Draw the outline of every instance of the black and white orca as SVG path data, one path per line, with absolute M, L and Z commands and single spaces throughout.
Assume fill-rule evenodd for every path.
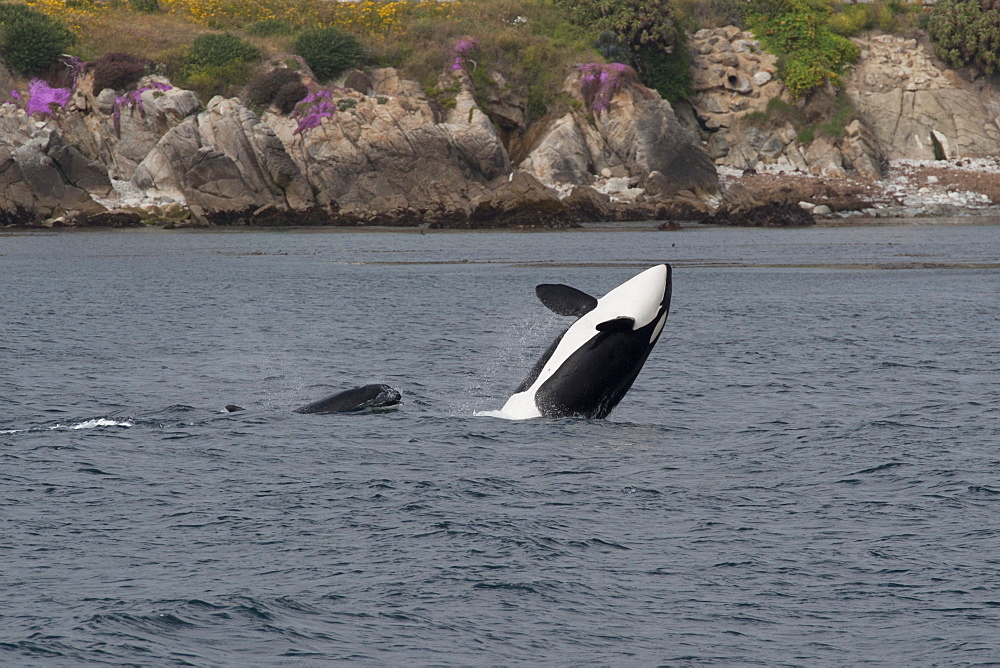
M 308 404 L 293 411 L 299 413 L 360 413 L 393 410 L 401 403 L 401 395 L 399 391 L 385 384 L 371 384 L 336 393 L 325 398 Z
M 500 411 L 501 416 L 513 419 L 527 419 L 537 417 L 567 417 L 604 418 L 615 408 L 633 384 L 661 333 L 668 315 L 672 288 L 672 269 L 667 263 L 646 270 L 612 290 L 599 300 L 567 285 L 542 284 L 536 287 L 536 294 L 545 306 L 561 315 L 578 317 L 537 362 Z

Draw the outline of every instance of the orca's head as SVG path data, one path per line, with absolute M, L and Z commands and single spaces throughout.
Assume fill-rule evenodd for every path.
M 384 384 L 378 386 L 378 393 L 371 403 L 374 406 L 395 406 L 401 402 L 401 393 L 394 388 Z
M 654 344 L 660 335 L 668 313 L 672 290 L 672 269 L 667 263 L 651 267 L 610 291 L 598 301 L 596 306 L 586 317 L 591 320 L 598 331 L 638 331 L 650 328 L 649 345 Z

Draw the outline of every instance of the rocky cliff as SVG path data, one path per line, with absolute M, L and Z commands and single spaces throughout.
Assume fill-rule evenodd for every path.
M 1000 92 L 994 82 L 947 69 L 933 58 L 927 45 L 914 38 L 872 33 L 854 40 L 862 52 L 844 87 L 857 112 L 857 122 L 849 123 L 843 136 L 818 136 L 802 141 L 796 124 L 782 117 L 771 100 L 777 99 L 802 110 L 808 101 L 792 101 L 782 85 L 773 78 L 776 65 L 775 57 L 762 51 L 752 35 L 731 27 L 697 32 L 692 39 L 695 67 L 693 104 L 711 155 L 718 165 L 741 169 L 754 168 L 758 163 L 785 167 L 790 171 L 809 172 L 837 177 L 852 174 L 875 179 L 881 175 L 880 163 L 886 160 L 906 159 L 927 160 L 935 158 L 932 136 L 940 143 L 945 158 L 975 158 L 1000 154 Z
M 856 40 L 863 55 L 845 85 L 852 119 L 834 131 L 810 129 L 829 109 L 817 108 L 830 94 L 794 101 L 775 77 L 777 63 L 749 33 L 730 27 L 699 31 L 692 36 L 695 93 L 683 114 L 634 80 L 616 88 L 598 108 L 585 93 L 584 67 L 565 79 L 570 111 L 526 127 L 524 107 L 495 74 L 493 90 L 477 92 L 465 72 L 445 74 L 441 88 L 457 91 L 444 105 L 390 68 L 353 76 L 365 84 L 325 89 L 331 110 L 305 130 L 298 119 L 272 109 L 257 113 L 237 99 L 216 98 L 203 106 L 191 92 L 171 87 L 166 80 L 145 80 L 140 92 L 94 91 L 86 75 L 64 107 L 27 116 L 23 103 L 0 104 L 0 224 L 206 225 L 211 224 L 428 225 L 434 227 L 568 226 L 584 221 L 701 218 L 723 205 L 723 215 L 768 203 L 802 205 L 813 213 L 850 209 L 874 216 L 899 207 L 899 216 L 921 211 L 908 189 L 935 197 L 933 211 L 995 203 L 1000 186 L 987 178 L 971 196 L 958 196 L 965 174 L 928 173 L 924 184 L 899 174 L 899 161 L 946 157 L 963 170 L 979 169 L 977 160 L 1000 155 L 1000 96 L 996 82 L 943 68 L 919 40 L 872 33 Z M 13 82 L 0 66 L 0 90 Z M 779 216 L 793 225 L 802 222 L 793 212 Z M 301 78 L 315 91 L 318 87 L 305 70 Z M 756 174 L 781 175 L 781 179 L 754 178 Z
M 795 102 L 774 75 L 778 65 L 774 55 L 764 52 L 751 33 L 731 27 L 700 30 L 691 37 L 694 68 L 692 103 L 707 147 L 716 164 L 740 170 L 755 169 L 760 164 L 774 166 L 786 171 L 795 171 L 831 177 L 842 177 L 850 173 L 869 178 L 880 178 L 882 157 L 878 141 L 864 123 L 856 121 L 848 125 L 842 137 L 817 136 L 804 139 L 800 132 L 803 122 L 787 117 L 796 114 L 782 113 L 783 109 L 794 110 Z
M 939 142 L 944 158 L 975 158 L 1000 155 L 1000 90 L 989 79 L 945 68 L 933 57 L 929 46 L 916 39 L 884 34 L 868 36 L 854 40 L 861 49 L 861 57 L 846 86 L 846 91 L 864 118 L 885 158 L 935 160 L 932 136 Z
M 164 80 L 145 81 L 141 92 L 125 97 L 108 90 L 94 92 L 85 76 L 65 108 L 30 117 L 15 103 L 0 106 L 0 210 L 5 224 L 73 223 L 136 224 L 138 220 L 174 224 L 367 224 L 455 226 L 563 226 L 590 219 L 656 217 L 681 196 L 687 211 L 715 188 L 715 169 L 694 134 L 678 125 L 669 104 L 642 88 L 626 87 L 612 99 L 612 108 L 591 122 L 579 114 L 556 120 L 519 169 L 514 168 L 496 124 L 477 106 L 467 78 L 460 77 L 453 104 L 444 109 L 425 97 L 416 84 L 402 80 L 392 69 L 373 72 L 366 92 L 336 86 L 328 90 L 331 112 L 304 131 L 298 119 L 270 110 L 258 115 L 237 99 L 214 98 L 203 108 L 191 92 L 173 88 Z M 545 167 L 545 155 L 557 148 L 558 128 L 571 121 L 584 139 L 560 150 L 574 153 L 579 168 L 558 173 Z M 632 191 L 618 203 L 609 195 L 565 197 L 575 188 L 602 180 L 606 190 Z

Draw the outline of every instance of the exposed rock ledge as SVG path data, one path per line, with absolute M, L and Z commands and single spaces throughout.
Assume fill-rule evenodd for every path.
M 116 128 L 113 91 L 91 91 L 86 76 L 58 119 L 30 117 L 13 104 L 0 105 L 0 225 L 119 225 L 162 224 L 168 227 L 218 225 L 379 225 L 451 227 L 563 227 L 596 220 L 627 220 L 704 215 L 717 184 L 715 169 L 695 135 L 678 124 L 669 104 L 648 91 L 626 86 L 611 100 L 611 107 L 591 123 L 580 112 L 555 120 L 520 168 L 514 168 L 493 122 L 476 104 L 466 78 L 453 108 L 444 113 L 392 70 L 375 71 L 370 95 L 345 88 L 334 91 L 339 110 L 313 129 L 298 134 L 296 120 L 270 111 L 259 116 L 236 99 L 213 98 L 204 109 L 189 90 L 145 90 L 140 104 L 124 107 Z M 573 171 L 558 175 L 548 168 L 553 150 L 574 164 Z M 561 146 L 556 136 L 569 123 L 585 139 Z

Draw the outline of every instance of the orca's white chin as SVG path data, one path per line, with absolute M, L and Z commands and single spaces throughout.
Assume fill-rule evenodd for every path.
M 658 317 L 667 285 L 668 270 L 666 265 L 662 264 L 648 269 L 615 288 L 599 300 L 602 306 L 600 318 L 605 320 L 614 317 L 628 317 L 635 320 L 634 331 L 648 324 Z
M 534 392 L 520 392 L 511 396 L 495 417 L 500 417 L 512 420 L 522 420 L 542 417 L 542 414 L 535 402 Z

